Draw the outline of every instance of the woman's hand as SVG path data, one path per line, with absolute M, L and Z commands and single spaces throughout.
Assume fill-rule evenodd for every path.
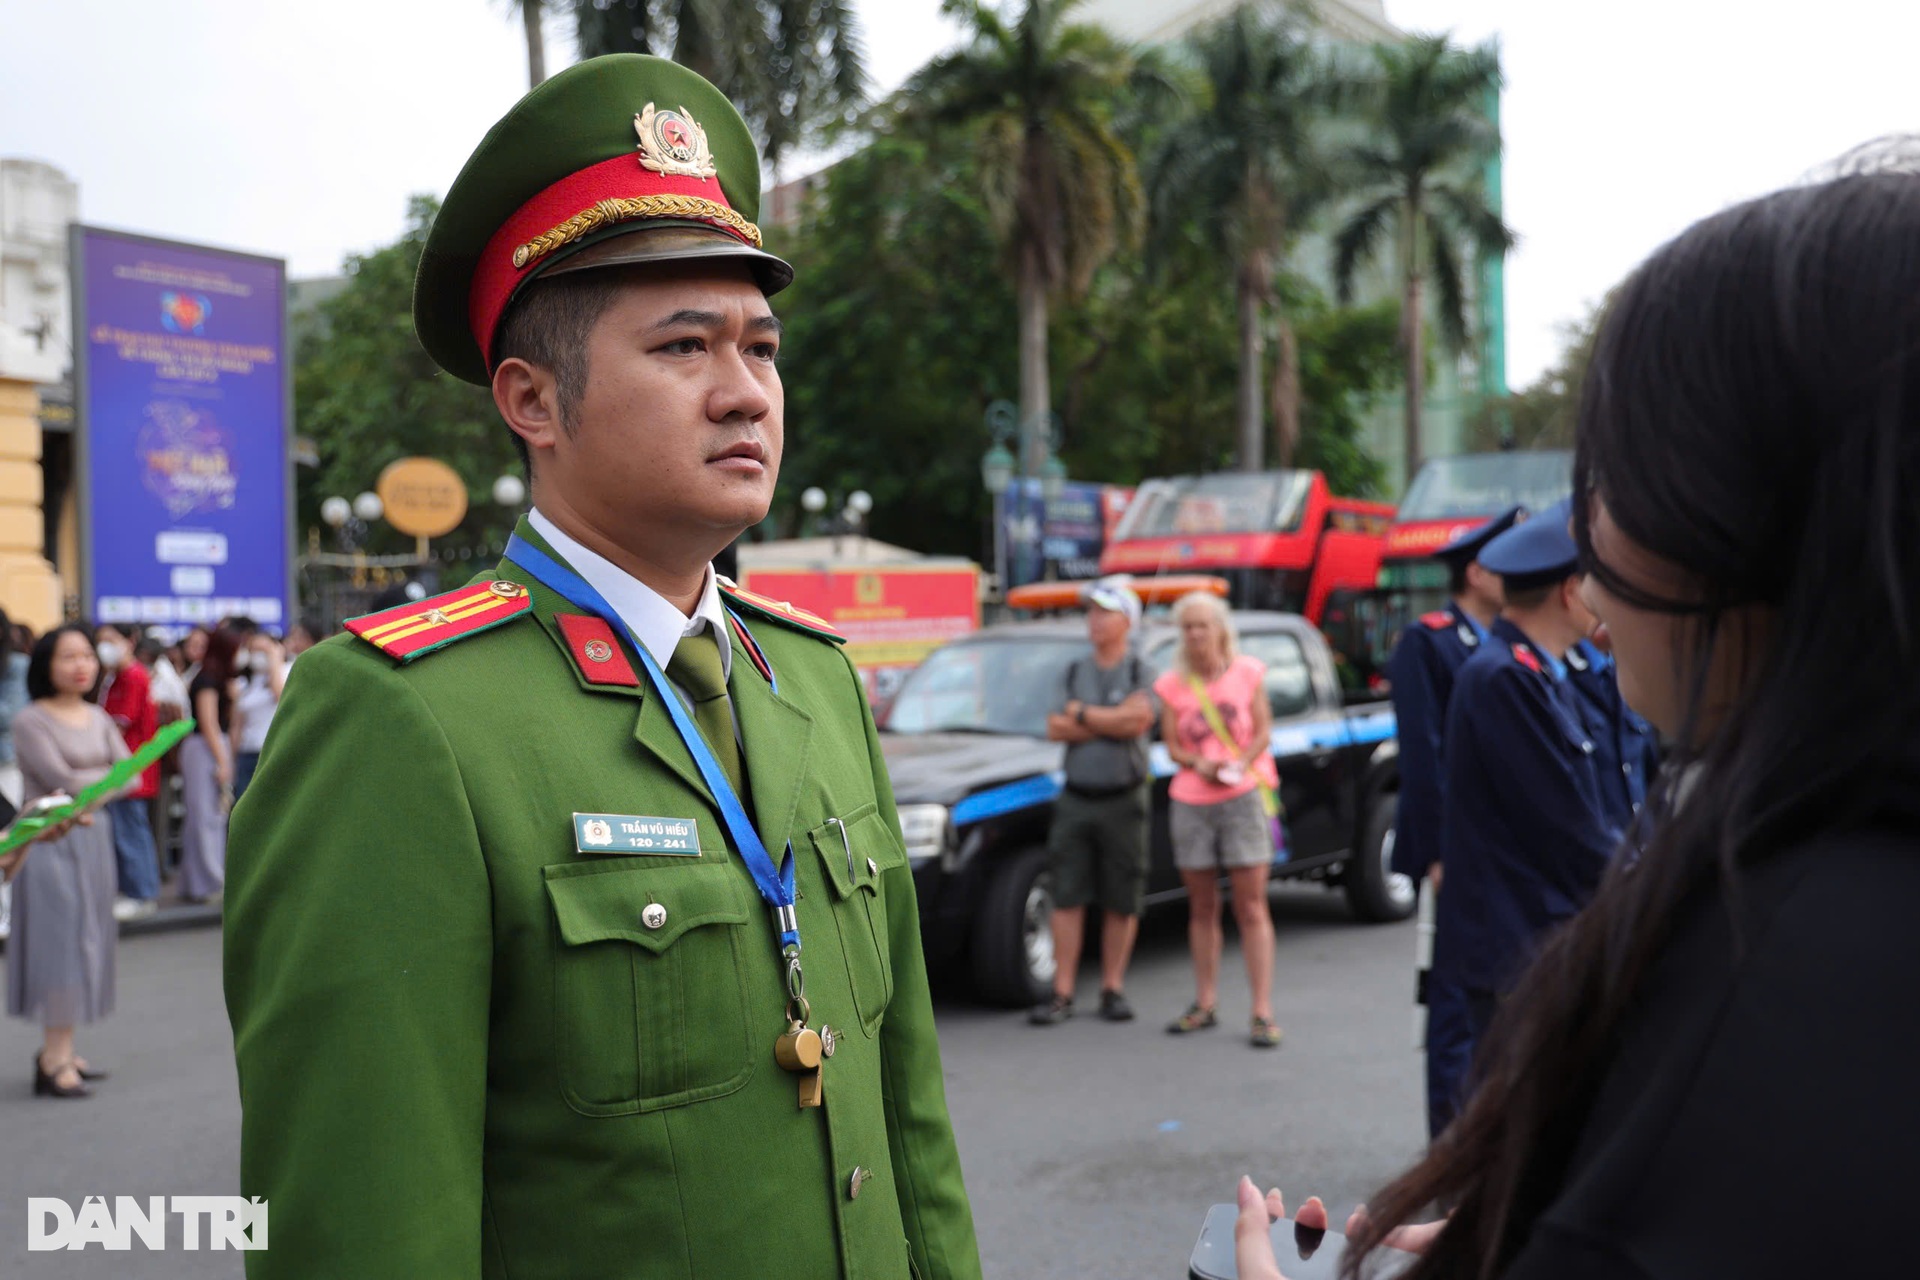
M 1286 1216 L 1284 1201 L 1278 1189 L 1271 1190 L 1263 1197 L 1249 1177 L 1243 1176 L 1237 1190 L 1237 1201 L 1240 1210 L 1235 1229 L 1237 1271 L 1242 1280 L 1284 1280 L 1272 1247 L 1270 1230 L 1272 1222 Z M 1325 1230 L 1328 1222 L 1325 1207 L 1318 1197 L 1311 1197 L 1303 1205 L 1295 1220 L 1298 1225 L 1311 1229 Z
M 34 844 L 59 840 L 68 834 L 77 826 L 92 826 L 93 818 L 91 811 L 86 811 L 45 828 L 26 843 L 0 858 L 0 882 L 11 883 L 17 874 L 28 853 Z
M 1433 1222 L 1403 1225 L 1392 1230 L 1382 1242 L 1385 1246 L 1417 1254 L 1425 1253 L 1444 1228 L 1447 1220 L 1443 1218 Z M 1363 1203 L 1353 1211 L 1346 1223 L 1345 1234 L 1350 1238 L 1366 1226 L 1366 1207 Z
M 216 779 L 222 788 L 231 788 L 235 775 L 233 757 L 222 754 L 216 761 Z

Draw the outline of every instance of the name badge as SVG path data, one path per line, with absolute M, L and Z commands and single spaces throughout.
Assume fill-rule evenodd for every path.
M 573 815 L 577 852 L 588 854 L 629 854 L 699 856 L 700 847 L 696 820 L 689 818 L 672 818 L 614 814 L 578 813 Z

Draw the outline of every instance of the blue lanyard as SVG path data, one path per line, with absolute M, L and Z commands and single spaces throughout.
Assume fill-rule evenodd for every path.
M 761 897 L 776 910 L 781 948 L 792 959 L 800 949 L 796 902 L 794 860 L 790 844 L 778 870 L 707 742 L 648 650 L 601 595 L 580 576 L 515 533 L 506 548 L 506 558 L 577 607 L 586 609 L 625 632 L 644 665 L 648 678 L 669 711 L 673 723 L 715 801 L 734 844 L 746 864 Z

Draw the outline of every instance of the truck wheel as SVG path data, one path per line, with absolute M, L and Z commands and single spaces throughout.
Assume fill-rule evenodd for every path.
M 1042 846 L 1025 849 L 995 869 L 982 895 L 973 931 L 972 962 L 974 983 L 980 998 L 1007 1007 L 1027 1007 L 1045 999 L 1052 986 L 1056 965 L 1050 922 L 1053 905 L 1047 850 Z
M 1345 869 L 1344 886 L 1351 907 L 1356 917 L 1364 922 L 1387 922 L 1405 919 L 1413 913 L 1417 903 L 1417 886 L 1411 877 L 1393 872 L 1391 865 L 1397 802 L 1394 794 L 1377 795 L 1370 804 L 1362 844 Z

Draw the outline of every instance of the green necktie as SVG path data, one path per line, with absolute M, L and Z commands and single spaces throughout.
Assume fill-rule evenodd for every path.
M 703 628 L 699 633 L 682 638 L 677 644 L 666 674 L 691 699 L 695 721 L 744 807 L 746 800 L 745 780 L 728 699 L 722 656 L 709 631 Z

